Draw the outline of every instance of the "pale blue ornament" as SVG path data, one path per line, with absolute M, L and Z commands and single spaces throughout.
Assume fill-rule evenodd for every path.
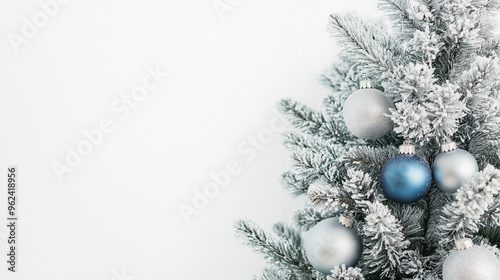
M 361 238 L 358 236 L 356 228 L 352 228 L 353 218 L 343 215 L 340 217 L 329 218 L 321 221 L 308 231 L 304 239 L 303 246 L 309 261 L 314 268 L 324 274 L 330 275 L 335 266 L 344 264 L 348 267 L 353 266 L 358 262 L 361 256 L 362 245 Z
M 386 162 L 382 169 L 381 176 L 381 183 L 383 191 L 389 199 L 402 204 L 410 204 L 415 202 L 424 197 L 430 189 L 432 178 L 431 170 L 428 164 L 423 158 L 415 154 L 415 147 L 410 143 L 405 141 L 403 145 L 400 146 L 400 152 Z
M 468 152 L 458 148 L 455 142 L 448 142 L 442 145 L 442 153 L 437 156 L 433 163 L 432 168 L 434 179 L 440 189 L 446 192 L 454 192 L 469 181 L 478 171 L 478 165 L 474 157 Z

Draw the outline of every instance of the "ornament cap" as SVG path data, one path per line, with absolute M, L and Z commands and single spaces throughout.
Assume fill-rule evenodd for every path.
M 469 238 L 467 238 L 463 237 L 465 238 L 456 239 L 455 241 L 455 245 L 458 250 L 463 250 L 468 249 L 473 247 L 473 241 Z
M 365 89 L 374 88 L 374 83 L 372 81 L 368 80 L 361 80 L 360 83 L 360 89 Z
M 352 213 L 350 212 L 346 213 L 343 213 L 339 218 L 339 223 L 344 226 L 348 228 L 350 228 L 353 226 L 354 222 L 354 217 Z
M 441 145 L 441 151 L 444 152 L 449 152 L 458 149 L 458 147 L 456 143 L 452 141 L 448 140 L 446 142 Z
M 409 140 L 405 140 L 402 145 L 399 146 L 399 153 L 402 154 L 415 154 L 415 146 Z

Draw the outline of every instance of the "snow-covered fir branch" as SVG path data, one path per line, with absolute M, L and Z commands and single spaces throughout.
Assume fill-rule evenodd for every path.
M 302 195 L 306 193 L 309 187 L 309 182 L 306 180 L 299 179 L 293 172 L 289 171 L 284 173 L 283 173 L 281 177 L 281 183 L 284 188 L 291 192 L 292 196 L 296 197 Z
M 346 268 L 345 264 L 341 266 L 337 266 L 332 270 L 332 274 L 327 277 L 327 280 L 363 280 L 365 279 L 360 268 L 354 268 L 352 267 Z
M 347 171 L 347 175 L 342 185 L 342 187 L 350 196 L 354 203 L 353 206 L 357 211 L 361 213 L 367 208 L 369 203 L 377 201 L 381 201 L 385 200 L 384 196 L 381 194 L 381 190 L 377 185 L 377 181 L 373 181 L 371 175 L 363 172 L 364 171 L 357 170 L 353 168 L 349 168 Z
M 456 85 L 447 82 L 442 85 L 437 84 L 437 80 L 434 76 L 433 69 L 425 64 L 417 64 L 411 63 L 404 66 L 399 66 L 390 79 L 384 82 L 384 86 L 391 94 L 396 102 L 396 109 L 390 109 L 395 126 L 394 131 L 407 139 L 411 139 L 419 143 L 435 139 L 441 140 L 445 137 L 449 137 L 457 131 L 460 119 L 466 115 L 467 109 L 464 101 L 463 101 Z
M 376 25 L 367 25 L 359 18 L 351 14 L 346 15 L 332 14 L 330 22 L 331 32 L 343 49 L 344 55 L 348 56 L 351 63 L 351 67 L 357 67 L 360 74 L 365 78 L 371 78 L 375 80 L 379 80 L 382 73 L 391 72 L 395 65 L 403 64 L 400 60 L 405 57 L 406 51 L 400 42 L 392 37 L 390 33 Z
M 364 266 L 367 273 L 374 274 L 378 274 L 382 277 L 386 277 L 390 279 L 395 279 L 402 271 L 401 263 L 404 253 L 410 242 L 406 240 L 402 232 L 402 227 L 396 217 L 392 214 L 387 206 L 379 202 L 368 203 L 365 220 L 366 222 L 363 226 L 362 234 L 364 238 L 365 247 L 363 253 Z
M 321 221 L 327 218 L 333 217 L 335 214 L 335 212 L 327 212 L 325 213 L 317 211 L 311 208 L 305 208 L 307 209 L 302 209 L 295 212 L 293 219 L 296 226 L 301 229 L 301 230 L 306 231 L 308 230 Z
M 343 126 L 337 126 L 336 123 L 325 118 L 321 112 L 317 112 L 310 108 L 297 102 L 288 99 L 284 99 L 278 104 L 281 111 L 288 120 L 292 124 L 294 128 L 298 129 L 302 132 L 309 134 L 311 134 L 343 144 L 347 141 L 353 139 L 353 136 L 348 133 Z
M 335 182 L 336 178 L 335 174 L 337 173 L 336 161 L 326 154 L 320 154 L 312 152 L 306 149 L 299 149 L 295 151 L 291 154 L 292 162 L 292 169 L 298 178 L 312 182 L 314 180 L 322 176 L 326 177 L 330 182 Z
M 337 212 L 341 209 L 351 209 L 355 203 L 345 189 L 341 188 L 341 186 L 332 185 L 324 178 L 322 177 L 312 183 L 307 193 L 307 197 L 310 201 L 310 207 L 319 212 L 325 212 L 332 211 Z
M 500 191 L 500 171 L 489 165 L 476 175 L 469 183 L 462 187 L 456 192 L 454 201 L 444 206 L 440 226 L 439 224 L 440 243 L 442 247 L 448 247 L 453 242 L 455 238 L 463 235 L 470 236 L 479 231 L 481 224 L 481 220 L 490 208 Z
M 301 233 L 298 229 L 292 226 L 282 222 L 279 222 L 274 224 L 272 230 L 278 235 L 288 240 L 293 244 L 298 247 L 300 247 L 302 242 Z
M 358 169 L 366 173 L 373 174 L 379 174 L 382 168 L 386 161 L 397 153 L 396 147 L 392 146 L 377 147 L 363 146 L 357 146 L 351 148 L 348 152 L 344 153 L 341 158 L 340 161 L 345 168 L 349 168 L 350 167 Z
M 378 6 L 379 10 L 383 11 L 386 16 L 390 19 L 394 27 L 398 28 L 402 36 L 407 35 L 410 39 L 415 30 L 423 31 L 422 22 L 417 20 L 414 15 L 415 11 L 412 1 L 408 0 L 380 0 Z
M 332 92 L 335 92 L 335 95 L 331 94 L 340 101 L 344 101 L 347 96 L 353 91 L 359 88 L 359 82 L 360 78 L 358 73 L 351 68 L 347 57 L 343 58 L 339 56 L 339 62 L 331 66 L 331 68 L 322 75 L 320 81 L 327 86 L 331 88 Z
M 278 269 L 285 271 L 289 271 L 299 276 L 304 275 L 310 275 L 314 269 L 310 265 L 303 250 L 299 247 L 295 246 L 294 243 L 285 238 L 280 236 L 275 233 L 265 229 L 254 222 L 250 220 L 239 220 L 234 224 L 238 235 L 245 240 L 247 244 L 254 248 L 255 251 L 263 255 L 271 265 Z
M 414 247 L 417 247 L 422 250 L 423 249 L 422 244 L 425 240 L 424 234 L 425 222 L 426 215 L 427 209 L 425 201 L 422 200 L 412 205 L 405 205 L 388 201 L 388 206 L 392 213 L 399 221 L 402 227 L 402 231 L 404 235 L 406 240 L 410 241 Z
M 292 273 L 286 271 L 270 268 L 265 268 L 262 272 L 258 274 L 253 277 L 253 280 L 278 280 L 282 279 L 297 280 L 301 280 L 312 279 L 310 278 L 301 278 L 297 276 Z
M 333 159 L 337 159 L 340 154 L 344 153 L 346 149 L 345 145 L 340 144 L 335 141 L 321 137 L 305 134 L 292 131 L 284 135 L 284 139 L 283 142 L 285 147 L 292 151 L 299 149 L 303 149 L 308 150 L 315 153 L 325 154 L 329 155 Z

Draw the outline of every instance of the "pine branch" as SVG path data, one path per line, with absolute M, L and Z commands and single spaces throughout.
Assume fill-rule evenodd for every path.
M 344 55 L 348 56 L 352 62 L 352 67 L 357 67 L 361 75 L 366 78 L 370 77 L 373 79 L 381 79 L 382 75 L 392 71 L 400 60 L 404 58 L 404 50 L 398 41 L 393 39 L 389 34 L 382 29 L 374 25 L 366 25 L 358 18 L 352 15 L 346 15 L 332 14 L 330 22 L 332 35 L 335 37 L 345 53 Z
M 337 266 L 332 270 L 332 274 L 327 277 L 327 280 L 363 280 L 365 279 L 362 273 L 360 268 L 354 268 L 352 267 L 346 268 L 345 264 L 341 266 Z
M 410 12 L 413 8 L 411 1 L 407 0 L 380 0 L 378 6 L 379 10 L 384 12 L 386 16 L 388 16 L 394 26 L 401 28 L 403 33 L 410 34 L 417 30 L 423 30 L 422 26 L 420 22 L 416 20 L 415 16 L 411 15 Z
M 324 138 L 306 134 L 293 132 L 284 135 L 284 143 L 285 147 L 292 151 L 299 149 L 304 150 L 308 150 L 314 153 L 324 154 L 328 155 L 333 159 L 337 159 L 338 155 L 345 152 L 345 145 L 340 144 L 336 143 L 330 139 L 326 139 Z
M 353 136 L 341 126 L 337 126 L 334 122 L 327 120 L 322 114 L 296 102 L 288 99 L 283 99 L 279 104 L 280 109 L 294 127 L 305 133 L 314 135 L 335 141 L 335 143 L 345 144 L 345 143 L 353 138 Z
M 298 276 L 279 270 L 278 270 L 271 268 L 267 268 L 262 271 L 262 272 L 258 274 L 253 277 L 254 280 L 282 280 L 286 279 L 293 280 L 308 280 L 313 278 L 307 278 L 303 277 L 299 278 Z
M 427 199 L 429 202 L 427 217 L 426 232 L 426 252 L 431 252 L 437 248 L 439 244 L 440 238 L 440 228 L 442 221 L 443 211 L 443 207 L 448 204 L 452 202 L 454 198 L 453 194 L 444 192 L 439 189 L 434 183 L 427 195 Z
M 238 220 L 235 224 L 238 236 L 246 241 L 249 246 L 253 247 L 255 251 L 263 255 L 270 264 L 277 269 L 292 272 L 298 276 L 306 276 L 311 274 L 314 269 L 310 265 L 305 255 L 305 253 L 300 247 L 296 247 L 292 242 L 270 231 L 264 229 L 260 226 L 250 220 Z
M 440 225 L 438 227 L 438 232 L 440 239 L 440 245 L 445 248 L 449 248 L 456 237 L 463 235 L 470 236 L 479 231 L 479 227 L 481 223 L 481 219 L 488 211 L 493 203 L 495 198 L 500 191 L 500 171 L 489 165 L 475 176 L 469 183 L 463 186 L 456 192 L 454 201 L 444 206 Z
M 291 192 L 292 196 L 296 197 L 306 193 L 309 187 L 309 185 L 306 180 L 301 180 L 297 178 L 297 177 L 293 172 L 289 171 L 284 173 L 281 178 L 281 182 L 284 188 Z
M 320 178 L 314 182 L 310 187 L 307 193 L 307 197 L 311 203 L 310 207 L 321 213 L 332 211 L 337 212 L 341 209 L 351 209 L 355 203 L 352 199 L 350 195 L 343 189 L 337 186 L 331 184 L 324 178 Z
M 349 59 L 339 54 L 338 61 L 330 67 L 331 68 L 320 77 L 320 81 L 331 89 L 331 91 L 337 93 L 334 95 L 340 99 L 338 100 L 343 100 L 353 91 L 359 88 L 359 84 L 360 78 L 356 70 L 350 67 Z
M 370 174 L 379 174 L 385 162 L 397 153 L 397 150 L 394 146 L 378 147 L 358 146 L 352 148 L 341 157 L 340 161 L 345 168 L 354 168 Z
M 498 92 L 500 85 L 498 78 L 500 71 L 499 61 L 495 53 L 487 57 L 477 57 L 472 64 L 470 69 L 461 74 L 461 90 L 463 97 L 470 112 L 461 122 L 458 137 L 468 144 L 471 153 L 481 156 L 492 152 L 487 146 L 498 147 L 498 139 L 500 139 L 500 132 L 497 125 L 500 120 L 500 108 L 498 108 Z
M 445 137 L 449 137 L 455 133 L 458 129 L 459 120 L 466 115 L 467 109 L 465 104 L 457 90 L 457 86 L 451 83 L 447 82 L 441 85 L 437 84 L 437 80 L 434 76 L 434 69 L 425 64 L 416 64 L 410 63 L 403 67 L 398 67 L 391 78 L 384 83 L 384 88 L 394 96 L 396 109 L 390 109 L 391 113 L 391 118 L 394 122 L 395 126 L 394 131 L 405 138 L 420 143 L 437 139 L 441 140 Z
M 397 203 L 390 202 L 388 206 L 393 214 L 399 221 L 402 227 L 402 232 L 407 240 L 411 242 L 411 248 L 415 248 L 422 249 L 422 244 L 425 240 L 424 234 L 426 213 L 427 206 L 426 205 L 425 200 L 421 200 L 416 203 L 411 205 L 405 205 Z
M 418 251 L 408 250 L 403 252 L 403 256 L 401 260 L 401 265 L 400 270 L 403 275 L 410 276 L 404 279 L 433 279 L 426 276 L 425 265 L 423 261 L 422 262 L 422 257 Z
M 370 203 L 377 201 L 381 201 L 385 200 L 384 196 L 381 192 L 381 189 L 377 186 L 377 181 L 373 181 L 371 176 L 361 171 L 352 168 L 347 169 L 347 175 L 342 185 L 343 189 L 348 193 L 353 201 L 353 206 L 357 212 L 362 213 L 367 208 Z
M 318 223 L 323 220 L 334 216 L 334 213 L 332 212 L 325 213 L 319 212 L 311 208 L 307 208 L 302 210 L 298 210 L 294 215 L 293 219 L 298 228 L 303 229 L 301 230 L 306 231 L 308 230 Z
M 278 235 L 290 241 L 293 245 L 297 247 L 301 247 L 302 240 L 301 236 L 301 232 L 291 226 L 281 222 L 279 222 L 273 225 L 273 231 Z
M 336 174 L 335 176 L 337 170 L 335 161 L 325 154 L 319 154 L 303 149 L 299 149 L 292 153 L 292 163 L 293 171 L 296 175 L 296 176 L 302 180 L 309 181 L 311 182 L 318 178 L 322 176 L 326 177 L 330 182 L 336 182 Z
M 404 251 L 411 242 L 405 240 L 400 223 L 391 213 L 388 207 L 378 202 L 370 203 L 366 212 L 366 223 L 363 227 L 362 233 L 364 238 L 364 245 L 363 257 L 365 268 L 369 274 L 380 274 L 381 277 L 385 277 L 390 279 L 394 279 L 401 274 L 400 268 L 401 260 L 404 255 Z
M 441 82 L 456 78 L 462 72 L 466 70 L 475 57 L 471 54 L 481 47 L 482 43 L 491 35 L 491 31 L 494 25 L 494 13 L 498 8 L 498 1 L 486 1 L 486 6 L 484 1 L 468 1 L 440 0 L 436 10 L 438 21 L 436 27 L 442 29 L 441 35 L 443 39 L 444 45 L 437 59 L 437 69 L 442 70 L 438 73 Z
M 316 112 L 304 105 L 298 103 L 289 99 L 284 99 L 278 104 L 280 109 L 293 126 L 298 129 L 306 133 L 311 134 L 317 134 L 320 130 L 321 127 L 326 121 L 322 114 Z

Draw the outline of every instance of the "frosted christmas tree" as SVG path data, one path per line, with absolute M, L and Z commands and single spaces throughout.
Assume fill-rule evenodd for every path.
M 281 109 L 295 129 L 285 137 L 285 145 L 291 152 L 293 169 L 282 176 L 283 185 L 295 196 L 305 196 L 310 203 L 305 209 L 297 211 L 293 223 L 277 223 L 270 231 L 250 220 L 241 220 L 236 223 L 237 234 L 268 260 L 270 266 L 254 277 L 261 280 L 282 279 L 447 279 L 487 280 L 500 279 L 500 186 L 500 66 L 499 62 L 500 38 L 494 33 L 495 15 L 500 6 L 496 0 L 384 0 L 378 5 L 390 21 L 368 22 L 354 15 L 331 14 L 329 26 L 332 34 L 342 48 L 338 61 L 322 79 L 333 92 L 324 99 L 324 112 L 318 112 L 287 98 L 280 103 Z

